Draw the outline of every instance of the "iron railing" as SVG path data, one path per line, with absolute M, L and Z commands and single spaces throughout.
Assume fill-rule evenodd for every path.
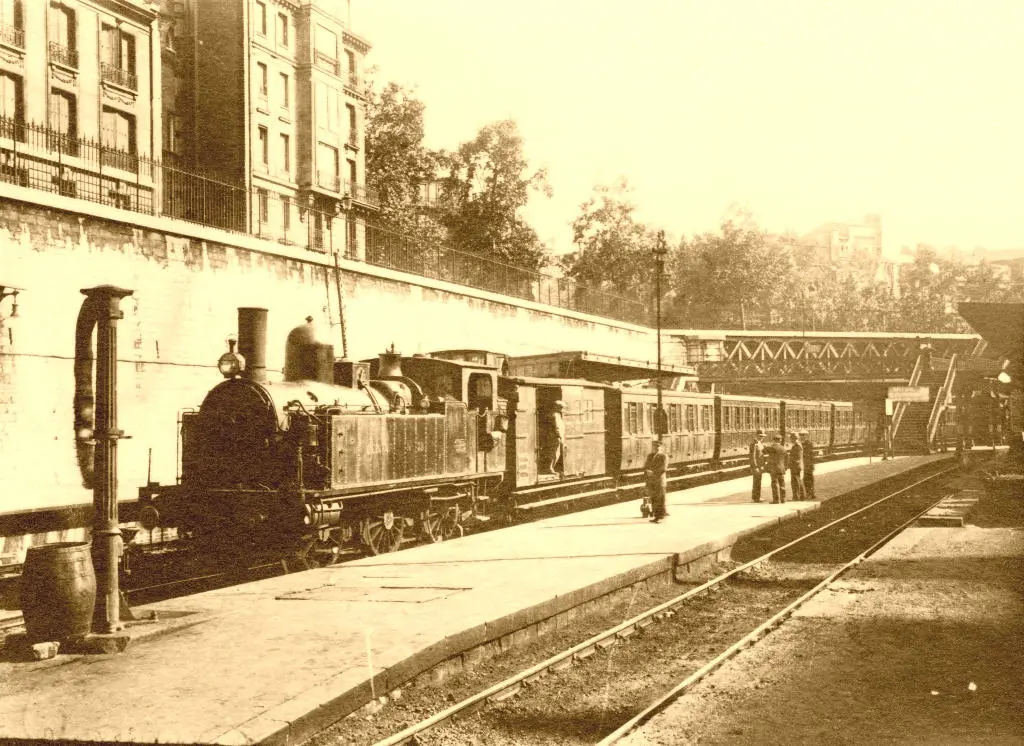
M 112 64 L 105 62 L 101 62 L 101 78 L 103 80 L 133 91 L 137 90 L 138 87 L 136 74 Z
M 335 75 L 339 75 L 339 63 L 338 59 L 334 58 L 323 52 L 317 51 L 314 55 L 314 64 L 320 68 L 329 71 Z
M 109 147 L 89 138 L 79 138 L 33 123 L 0 116 L 0 181 L 138 212 L 169 217 L 245 235 L 251 235 L 320 253 L 338 253 L 350 259 L 572 310 L 642 324 L 649 322 L 649 313 L 643 302 L 586 286 L 571 279 L 556 277 L 408 236 L 360 217 L 357 229 L 347 229 L 340 200 L 336 209 L 318 209 L 290 196 L 253 190 L 144 156 Z M 351 180 L 329 179 L 330 187 L 361 205 L 377 205 L 376 192 Z
M 49 60 L 72 68 L 78 68 L 78 53 L 76 49 L 73 49 L 54 41 L 49 41 Z
M 22 49 L 25 49 L 24 33 L 24 29 L 14 26 L 0 24 L 0 42 Z

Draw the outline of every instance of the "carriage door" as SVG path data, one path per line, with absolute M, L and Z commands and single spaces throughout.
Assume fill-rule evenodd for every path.
M 519 385 L 516 390 L 517 394 L 514 423 L 510 433 L 514 444 L 515 456 L 516 487 L 520 487 L 537 484 L 537 454 L 538 444 L 536 388 Z

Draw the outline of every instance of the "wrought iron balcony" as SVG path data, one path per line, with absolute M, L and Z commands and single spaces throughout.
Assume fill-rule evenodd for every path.
M 322 188 L 329 189 L 336 192 L 340 191 L 341 187 L 341 181 L 338 176 L 327 173 L 317 172 L 317 185 Z
M 101 76 L 103 80 L 131 90 L 136 91 L 138 87 L 137 80 L 137 76 L 133 73 L 106 62 L 101 62 Z
M 49 44 L 49 59 L 53 62 L 69 67 L 77 69 L 78 65 L 78 51 L 55 42 L 51 41 Z
M 337 75 L 339 74 L 339 61 L 322 52 L 318 51 L 314 54 L 314 62 L 316 66 Z
M 349 180 L 345 180 L 343 187 L 344 194 L 358 203 L 374 206 L 379 206 L 379 198 L 375 190 L 369 188 L 364 184 Z
M 13 26 L 0 24 L 0 42 L 22 49 L 25 49 L 24 33 L 24 29 Z
M 360 88 L 360 79 L 359 75 L 355 72 L 349 71 L 347 78 L 346 86 L 354 91 L 359 92 Z

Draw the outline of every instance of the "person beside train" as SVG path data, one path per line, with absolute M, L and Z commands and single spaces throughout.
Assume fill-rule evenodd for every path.
M 547 455 L 544 461 L 547 474 L 561 474 L 564 470 L 565 426 L 563 412 L 565 405 L 563 401 L 557 400 L 553 402 L 551 411 L 548 416 L 548 431 L 546 435 L 547 449 Z
M 787 456 L 788 465 L 790 473 L 790 483 L 793 500 L 801 501 L 806 499 L 803 483 L 803 449 L 797 432 L 791 432 L 789 436 L 791 441 Z
M 784 503 L 786 498 L 785 479 L 787 464 L 787 451 L 782 442 L 782 436 L 775 432 L 771 437 L 771 443 L 764 448 L 765 462 L 771 480 L 772 498 L 773 503 Z
M 668 515 L 666 511 L 667 471 L 667 456 L 662 451 L 662 442 L 654 439 L 651 453 L 647 456 L 644 467 L 647 494 L 650 500 L 653 517 L 650 522 L 658 523 Z
M 801 430 L 799 434 L 802 448 L 803 466 L 803 483 L 805 499 L 810 500 L 816 500 L 815 481 L 814 475 L 815 457 L 815 446 L 807 430 Z
M 762 477 L 765 466 L 765 462 L 764 445 L 763 440 L 766 434 L 763 429 L 758 429 L 749 449 L 749 460 L 752 479 L 752 498 L 753 502 L 761 502 L 761 495 Z

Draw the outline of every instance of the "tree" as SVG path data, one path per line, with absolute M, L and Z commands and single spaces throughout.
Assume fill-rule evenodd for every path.
M 643 298 L 648 295 L 652 286 L 654 231 L 636 221 L 634 214 L 635 208 L 628 198 L 630 189 L 624 177 L 611 186 L 596 186 L 592 197 L 580 207 L 580 213 L 572 225 L 576 252 L 563 258 L 561 264 L 566 276 L 591 286 L 623 295 Z
M 441 160 L 449 172 L 440 218 L 447 229 L 453 246 L 461 250 L 493 258 L 527 269 L 537 269 L 548 263 L 548 256 L 536 233 L 518 213 L 526 206 L 533 190 L 551 195 L 544 169 L 528 174 L 528 164 L 523 151 L 523 141 L 513 120 L 504 120 L 484 126 L 472 141 L 462 144 L 455 152 L 441 154 Z
M 415 92 L 394 83 L 389 83 L 381 90 L 372 89 L 367 105 L 365 137 L 367 185 L 377 193 L 380 209 L 378 221 L 382 227 L 412 239 L 419 244 L 443 243 L 446 237 L 443 227 L 433 218 L 422 197 L 424 187 L 434 181 L 438 165 L 438 155 L 424 146 L 424 119 L 425 105 L 416 97 Z
M 914 262 L 903 267 L 900 280 L 901 293 L 896 308 L 900 330 L 911 331 L 946 332 L 962 331 L 963 327 L 955 311 L 954 301 L 963 280 L 963 266 L 941 260 L 931 248 L 918 249 Z
M 707 233 L 681 242 L 670 263 L 671 283 L 676 292 L 676 297 L 667 315 L 671 322 L 681 326 L 712 328 L 747 327 L 756 319 L 758 326 L 778 324 L 782 321 L 779 310 L 786 308 L 782 281 L 793 269 L 793 259 L 790 251 L 768 247 L 764 232 L 727 221 L 721 226 L 721 235 Z

